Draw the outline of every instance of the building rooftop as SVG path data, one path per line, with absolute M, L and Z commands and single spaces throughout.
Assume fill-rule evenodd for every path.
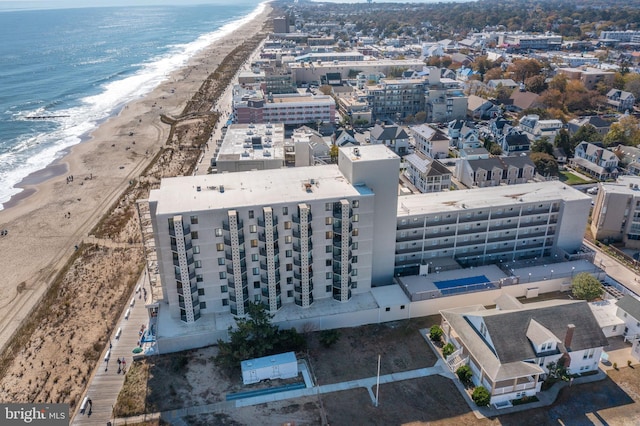
M 149 200 L 158 203 L 157 215 L 185 213 L 199 211 L 281 203 L 306 202 L 311 200 L 358 196 L 362 193 L 353 187 L 334 164 L 321 167 L 305 167 L 254 171 L 168 178 L 162 179 L 160 188 L 151 191 Z
M 284 159 L 284 124 L 235 124 L 229 126 L 226 133 L 218 155 L 216 161 L 235 161 Z
M 450 212 L 465 209 L 487 208 L 503 206 L 513 206 L 514 201 L 533 202 L 557 199 L 568 200 L 590 200 L 590 197 L 558 181 L 551 181 L 547 182 L 540 182 L 466 190 L 419 194 L 402 198 L 398 204 L 398 218 L 412 215 Z

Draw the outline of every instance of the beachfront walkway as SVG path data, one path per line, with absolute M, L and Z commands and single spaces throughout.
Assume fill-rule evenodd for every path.
M 89 386 L 83 398 L 86 396 L 92 400 L 92 407 L 91 416 L 87 405 L 84 415 L 80 413 L 80 401 L 72 419 L 71 425 L 105 425 L 112 420 L 112 412 L 119 393 L 124 383 L 125 374 L 118 374 L 118 366 L 117 359 L 125 358 L 127 369 L 132 365 L 133 357 L 132 350 L 137 347 L 139 337 L 138 333 L 142 324 L 147 325 L 148 317 L 144 299 L 138 296 L 143 295 L 142 288 L 146 288 L 149 293 L 149 285 L 146 274 L 141 274 L 135 288 L 140 287 L 140 292 L 136 294 L 135 290 L 131 297 L 135 302 L 133 306 L 126 307 L 130 310 L 128 319 L 125 318 L 126 310 L 122 315 L 115 329 L 110 336 L 112 346 L 108 362 L 104 361 L 108 347 L 103 352 L 91 378 Z M 118 328 L 122 328 L 119 339 L 115 338 Z

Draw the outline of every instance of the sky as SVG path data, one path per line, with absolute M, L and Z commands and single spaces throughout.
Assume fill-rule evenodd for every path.
M 115 6 L 134 6 L 157 5 L 181 5 L 218 3 L 216 4 L 234 3 L 234 0 L 0 0 L 0 10 L 48 9 L 69 8 L 96 7 Z

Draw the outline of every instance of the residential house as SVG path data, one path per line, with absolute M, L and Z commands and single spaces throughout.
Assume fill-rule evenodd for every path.
M 482 159 L 487 159 L 490 157 L 490 153 L 483 146 L 478 148 L 468 148 L 459 150 L 459 158 L 469 160 Z
M 582 127 L 586 125 L 590 125 L 594 127 L 598 133 L 603 137 L 609 132 L 610 127 L 611 123 L 597 116 L 591 116 L 587 117 L 577 118 L 570 120 L 567 124 L 567 129 L 571 137 Z
M 456 178 L 466 186 L 470 188 L 475 187 L 484 187 L 525 183 L 533 179 L 535 172 L 535 165 L 529 157 L 525 156 L 519 156 L 517 157 L 496 157 L 472 159 L 464 159 L 457 162 L 455 173 Z
M 519 122 L 519 126 L 524 133 L 528 136 L 531 141 L 547 137 L 552 143 L 559 131 L 563 128 L 563 124 L 561 120 L 554 119 L 546 120 L 540 120 L 539 115 L 531 114 L 521 118 Z
M 633 111 L 635 101 L 635 97 L 632 93 L 616 89 L 612 89 L 606 95 L 607 99 L 607 103 L 615 108 L 618 112 Z
M 639 175 L 638 171 L 640 160 L 640 149 L 632 146 L 619 145 L 613 150 L 619 160 L 619 167 L 620 167 L 626 170 L 627 174 L 635 175 Z
M 470 95 L 468 98 L 467 114 L 470 118 L 482 120 L 483 119 L 488 119 L 499 116 L 502 112 L 500 108 L 496 105 L 489 101 L 481 97 L 474 95 Z
M 370 144 L 383 144 L 400 156 L 408 154 L 409 140 L 409 136 L 403 128 L 395 125 L 376 124 L 374 128 L 370 132 Z
M 520 112 L 528 109 L 533 108 L 539 105 L 539 95 L 531 92 L 524 91 L 514 91 L 511 95 L 507 104 L 506 109 L 515 112 Z
M 355 135 L 353 130 L 349 129 L 341 129 L 332 135 L 332 142 L 339 147 L 347 146 L 352 145 L 359 145 L 359 142 L 355 139 Z
M 504 118 L 500 116 L 491 120 L 489 126 L 490 131 L 493 135 L 496 140 L 499 140 L 503 135 L 507 133 L 508 129 L 513 126 L 513 122 Z
M 448 190 L 451 184 L 451 171 L 437 160 L 431 158 L 420 152 L 416 152 L 404 157 L 406 167 L 404 173 L 408 180 L 422 193 L 435 192 L 439 192 L 444 190 Z
M 570 159 L 570 164 L 580 170 L 600 180 L 606 180 L 615 179 L 619 173 L 617 169 L 619 160 L 615 153 L 601 146 L 601 144 L 595 144 L 587 142 L 581 142 L 575 149 L 574 158 Z
M 414 139 L 416 150 L 434 159 L 447 158 L 449 153 L 450 139 L 444 132 L 437 128 L 424 124 L 416 126 L 411 126 L 410 131 Z
M 479 138 L 479 130 L 474 124 L 461 120 L 455 120 L 450 122 L 448 128 L 448 134 L 452 141 L 452 144 L 458 148 L 456 149 L 478 148 L 482 146 L 482 143 Z
M 563 165 L 566 164 L 567 160 L 567 155 L 564 150 L 563 148 L 555 147 L 553 149 L 553 155 L 559 165 Z
M 640 302 L 636 297 L 629 295 L 625 295 L 616 302 L 617 308 L 617 316 L 624 321 L 624 328 L 623 335 L 625 336 L 625 340 L 633 342 L 634 348 L 637 348 L 640 337 Z M 637 351 L 635 357 L 638 358 Z
M 514 81 L 515 80 L 509 79 L 494 79 L 489 81 L 488 80 L 487 85 L 490 89 L 494 90 L 500 87 L 505 87 L 513 89 L 515 89 L 519 88 L 519 84 Z
M 529 152 L 531 143 L 526 134 L 516 127 L 510 127 L 505 134 L 503 134 L 499 140 L 500 145 L 505 155 L 520 155 Z
M 523 304 L 513 297 L 505 294 L 496 301 L 497 306 L 491 310 L 479 305 L 441 310 L 442 326 L 445 342 L 454 344 L 456 351 L 445 360 L 452 372 L 463 365 L 469 365 L 473 374 L 472 379 L 476 386 L 484 386 L 491 395 L 490 404 L 508 404 L 511 400 L 534 395 L 541 391 L 542 381 L 548 376 L 550 363 L 562 364 L 573 375 L 597 370 L 603 347 L 609 345 L 586 301 L 553 300 Z
M 285 158 L 287 165 L 293 165 L 297 167 L 307 166 L 311 166 L 315 164 L 322 164 L 330 162 L 330 147 L 319 132 L 307 126 L 302 126 L 294 130 L 291 139 L 291 144 L 285 147 Z

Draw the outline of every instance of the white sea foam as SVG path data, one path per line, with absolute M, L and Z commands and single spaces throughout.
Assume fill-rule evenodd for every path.
M 62 156 L 66 149 L 81 142 L 83 136 L 95 130 L 100 121 L 109 117 L 125 104 L 150 92 L 162 82 L 174 71 L 184 66 L 195 54 L 254 18 L 264 11 L 267 2 L 262 2 L 251 13 L 240 19 L 229 22 L 213 32 L 202 35 L 193 42 L 172 47 L 171 51 L 165 55 L 151 59 L 149 63 L 142 64 L 141 68 L 133 75 L 105 84 L 101 93 L 84 98 L 80 106 L 56 111 L 54 117 L 45 119 L 56 123 L 57 130 L 26 137 L 8 151 L 0 155 L 0 206 L 23 189 L 14 187 L 30 174 L 43 169 Z M 24 120 L 28 117 L 45 115 L 45 108 L 39 107 L 33 110 L 14 115 L 15 120 Z

